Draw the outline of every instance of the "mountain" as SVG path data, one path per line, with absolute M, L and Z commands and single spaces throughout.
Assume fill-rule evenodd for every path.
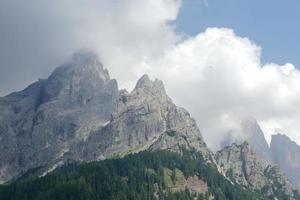
M 116 159 L 108 159 L 104 161 L 93 162 L 85 164 L 71 164 L 60 168 L 42 178 L 35 178 L 23 177 L 19 182 L 15 182 L 9 185 L 0 186 L 0 195 L 2 200 L 46 200 L 50 199 L 61 200 L 68 200 L 70 199 L 85 200 L 103 199 L 107 200 L 142 199 L 157 200 L 161 199 L 170 200 L 190 200 L 194 199 L 205 200 L 209 199 L 224 200 L 230 199 L 231 200 L 271 200 L 258 192 L 248 189 L 236 184 L 234 185 L 218 172 L 216 168 L 205 162 L 201 154 L 193 152 L 185 151 L 180 155 L 166 150 L 161 150 L 157 151 L 145 151 Z
M 225 146 L 229 146 L 234 143 L 238 144 L 242 144 L 246 141 L 251 147 L 251 148 L 261 160 L 262 163 L 267 166 L 269 164 L 273 164 L 273 160 L 271 151 L 267 142 L 264 136 L 264 134 L 256 120 L 252 117 L 247 117 L 242 120 L 241 121 L 240 125 L 239 134 L 243 133 L 242 134 L 242 137 L 236 137 L 229 132 L 228 136 L 225 141 L 224 141 L 222 146 L 225 147 Z
M 109 123 L 105 127 L 94 132 L 89 137 L 84 143 L 80 152 L 82 152 L 82 156 L 90 160 L 96 160 L 100 157 L 105 158 L 131 152 L 136 152 L 150 148 L 153 149 L 165 149 L 180 150 L 180 147 L 193 148 L 203 153 L 209 159 L 212 153 L 208 150 L 194 119 L 192 119 L 187 111 L 182 108 L 177 107 L 167 95 L 162 82 L 158 80 L 151 81 L 147 75 L 144 75 L 137 83 L 133 91 L 129 93 L 125 91 L 120 92 L 119 100 L 113 113 Z
M 271 141 L 270 148 L 266 141 L 263 132 L 255 119 L 250 117 L 243 120 L 241 124 L 241 131 L 244 136 L 242 139 L 236 139 L 236 137 L 229 135 L 226 141 L 223 142 L 223 146 L 227 146 L 233 144 L 231 143 L 242 144 L 245 140 L 249 144 L 251 148 L 256 154 L 264 166 L 268 166 L 269 164 L 278 166 L 282 172 L 284 172 L 289 179 L 293 184 L 295 188 L 300 189 L 300 146 L 291 140 L 288 136 L 279 134 L 273 135 Z
M 300 146 L 298 145 L 285 135 L 278 134 L 272 136 L 270 147 L 271 150 L 274 158 L 274 162 L 283 170 L 293 183 L 294 184 L 296 188 L 300 189 Z
M 1 138 L 0 143 L 0 182 L 5 182 L 31 168 L 48 165 L 49 163 L 57 164 L 62 156 L 70 151 L 72 147 L 77 145 L 79 141 L 85 140 L 93 129 L 98 127 L 110 119 L 110 116 L 118 100 L 118 88 L 116 80 L 110 80 L 107 70 L 103 69 L 102 65 L 93 53 L 79 52 L 73 55 L 72 61 L 55 69 L 48 79 L 39 81 L 34 83 L 21 92 L 16 92 L 0 99 L 0 134 Z
M 150 160 L 155 154 L 144 152 L 172 152 L 181 158 L 174 160 L 168 158 L 164 161 L 156 157 L 152 164 L 166 163 L 155 169 L 153 174 L 160 180 L 155 186 L 149 185 L 153 179 L 142 175 L 141 179 L 133 179 L 135 185 L 140 184 L 147 184 L 139 188 L 132 188 L 131 182 L 125 184 L 126 191 L 132 194 L 140 195 L 145 188 L 156 188 L 160 191 L 166 191 L 166 185 L 161 186 L 162 171 L 172 177 L 179 173 L 181 182 L 186 187 L 191 181 L 191 188 L 205 187 L 208 193 L 213 195 L 218 199 L 239 199 L 243 197 L 251 199 L 248 195 L 253 195 L 259 198 L 295 199 L 291 184 L 283 174 L 276 168 L 268 166 L 269 161 L 261 159 L 269 153 L 262 132 L 255 121 L 248 120 L 243 129 L 249 136 L 258 154 L 253 153 L 248 145 L 226 147 L 215 155 L 208 148 L 195 121 L 186 110 L 175 105 L 166 92 L 162 81 L 156 79 L 152 81 L 147 75 L 141 77 L 132 91 L 119 90 L 117 81 L 111 78 L 95 54 L 91 52 L 82 51 L 74 54 L 71 61 L 61 66 L 57 67 L 47 79 L 37 81 L 22 91 L 13 93 L 0 99 L 0 183 L 9 184 L 4 187 L 4 194 L 11 195 L 9 192 L 20 186 L 19 191 L 25 196 L 13 196 L 18 199 L 33 199 L 41 195 L 41 199 L 48 195 L 52 195 L 53 191 L 43 188 L 48 184 L 59 190 L 64 194 L 68 194 L 77 188 L 86 189 L 88 194 L 97 195 L 92 192 L 96 184 L 119 184 L 118 180 L 126 181 L 129 175 L 132 177 L 147 173 L 143 167 L 134 174 L 129 174 L 119 177 L 124 167 L 129 172 L 133 166 L 113 164 L 132 158 L 134 163 L 139 163 L 140 157 L 128 156 L 131 154 L 148 155 Z M 106 159 L 119 160 L 115 161 L 99 162 L 104 165 L 104 172 L 97 171 L 96 177 L 115 177 L 114 181 L 109 183 L 96 180 L 91 182 L 92 175 L 88 175 L 89 170 L 82 172 L 80 166 L 90 166 L 83 164 Z M 186 160 L 186 152 L 191 152 L 188 157 L 195 161 L 185 160 L 187 165 L 183 167 L 181 155 Z M 80 171 L 75 172 L 79 178 L 72 177 L 72 169 L 63 166 L 73 166 Z M 71 170 L 71 174 L 55 176 L 63 169 Z M 192 161 L 194 168 L 186 169 Z M 117 172 L 108 170 L 108 167 L 116 168 Z M 153 172 L 153 164 L 148 169 Z M 176 187 L 176 181 L 174 180 L 172 187 Z M 113 162 L 109 166 L 104 163 Z M 69 177 L 71 182 L 65 182 Z M 54 181 L 53 176 L 59 179 Z M 165 172 L 161 168 L 167 168 Z M 195 162 L 199 165 L 197 169 Z M 102 167 L 97 165 L 103 171 Z
M 242 143 L 244 144 L 239 145 L 235 143 L 217 152 L 215 156 L 218 164 L 221 168 L 221 171 L 232 181 L 239 184 L 246 186 L 255 190 L 262 191 L 265 195 L 276 198 L 281 199 L 286 195 L 293 196 L 293 186 L 290 182 L 280 170 L 278 167 L 272 167 L 271 165 L 265 166 L 265 164 L 261 162 L 261 160 L 255 153 L 247 142 Z
M 206 146 L 194 119 L 192 119 L 187 111 L 176 106 L 166 94 L 163 84 L 160 80 L 151 81 L 147 75 L 143 76 L 137 83 L 135 89 L 129 93 L 123 90 L 119 92 L 116 80 L 110 78 L 107 70 L 102 65 L 95 54 L 88 52 L 76 52 L 71 61 L 55 69 L 48 79 L 37 81 L 22 91 L 13 93 L 0 99 L 0 183 L 4 183 L 24 173 L 29 169 L 41 167 L 41 172 L 46 173 L 65 163 L 75 161 L 91 161 L 142 150 L 149 148 L 171 149 L 178 150 L 182 147 L 195 148 L 208 158 L 212 158 L 210 150 Z

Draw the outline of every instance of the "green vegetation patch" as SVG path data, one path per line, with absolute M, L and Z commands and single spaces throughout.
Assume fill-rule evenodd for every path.
M 167 129 L 166 134 L 171 137 L 175 137 L 177 133 L 175 132 L 177 131 L 172 130 L 168 130 Z
M 163 168 L 164 174 L 164 181 L 167 188 L 172 192 L 184 191 L 186 186 L 186 180 L 184 175 L 182 171 L 176 168 L 172 170 L 168 168 Z

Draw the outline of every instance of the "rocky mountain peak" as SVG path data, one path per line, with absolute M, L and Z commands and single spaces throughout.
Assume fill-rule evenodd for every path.
M 270 148 L 273 155 L 274 162 L 284 171 L 293 183 L 297 189 L 300 189 L 300 156 L 299 158 L 300 152 L 300 146 L 298 145 L 287 136 L 283 134 L 277 134 L 272 136 Z
M 44 166 L 43 172 L 47 173 L 47 169 L 52 169 L 68 161 L 88 161 L 108 158 L 116 155 L 132 153 L 148 149 L 167 149 L 178 151 L 183 147 L 190 148 L 202 152 L 205 157 L 211 158 L 212 154 L 206 146 L 199 129 L 195 121 L 185 109 L 177 107 L 167 95 L 162 81 L 156 79 L 152 81 L 146 74 L 137 82 L 135 89 L 130 92 L 123 90 L 119 91 L 116 80 L 110 79 L 107 70 L 105 70 L 95 54 L 88 52 L 76 52 L 71 61 L 55 69 L 49 78 L 30 87 L 24 97 L 24 92 L 17 92 L 12 96 L 6 97 L 0 101 L 0 137 L 6 138 L 0 140 L 0 183 L 5 182 L 29 169 Z M 14 113 L 22 113 L 17 115 Z
M 269 148 L 269 146 L 266 140 L 263 132 L 258 123 L 256 119 L 252 117 L 245 119 L 242 123 L 242 131 L 246 134 L 247 138 L 246 140 L 247 140 L 251 147 L 258 156 L 259 156 L 261 160 L 265 160 L 266 162 L 266 164 L 272 164 L 273 162 L 271 152 Z
M 163 82 L 161 80 L 155 79 L 154 81 L 150 80 L 149 76 L 146 74 L 144 74 L 137 82 L 136 87 L 135 85 L 135 90 L 141 89 L 145 90 L 143 89 L 152 90 L 160 90 L 165 93 L 165 88 Z
M 175 151 L 179 151 L 183 147 L 201 152 L 206 158 L 210 159 L 212 154 L 204 142 L 199 129 L 195 121 L 185 109 L 177 107 L 167 95 L 162 81 L 155 79 L 153 82 L 148 75 L 143 75 L 137 82 L 136 86 L 133 91 L 129 92 L 122 90 L 119 93 L 119 101 L 113 113 L 109 122 L 104 129 L 98 130 L 96 134 L 92 134 L 88 141 L 90 141 L 86 146 L 85 153 L 89 159 L 93 160 L 99 158 L 106 158 L 116 154 L 123 155 L 127 152 L 136 152 L 148 149 L 167 149 Z M 107 145 L 107 141 L 110 141 L 110 145 Z
M 64 99 L 68 98 L 75 101 L 84 102 L 99 94 L 101 95 L 106 88 L 118 90 L 118 87 L 116 81 L 110 79 L 108 71 L 104 69 L 96 54 L 91 52 L 83 51 L 75 52 L 71 61 L 55 69 L 48 79 L 45 85 L 43 97 L 44 101 L 49 101 L 50 99 L 57 98 Z
M 80 65 L 87 63 L 90 63 L 99 62 L 97 54 L 95 52 L 87 50 L 81 50 L 76 52 L 72 54 L 72 56 L 74 63 L 78 63 L 76 64 Z
M 237 133 L 238 137 L 233 134 L 229 133 L 227 139 L 223 143 L 223 147 L 231 145 L 233 143 L 242 144 L 246 140 L 253 150 L 257 155 L 265 164 L 265 165 L 272 164 L 273 162 L 271 152 L 269 148 L 269 146 L 265 138 L 264 134 L 255 118 L 249 116 L 243 118 L 240 123 L 240 127 Z
M 75 68 L 77 68 L 77 70 L 74 70 L 80 73 L 80 72 L 89 71 L 96 72 L 104 81 L 108 81 L 110 79 L 109 75 L 108 70 L 104 69 L 104 68 L 97 55 L 97 54 L 91 51 L 86 50 L 82 50 L 82 51 L 75 52 L 72 57 L 72 63 L 71 65 Z
M 21 92 L 16 92 L 3 98 L 0 103 L 0 137 L 4 139 L 0 139 L 0 183 L 4 182 L 21 173 L 31 168 L 48 165 L 52 163 L 57 164 L 64 156 L 64 154 L 70 152 L 73 147 L 77 147 L 78 143 L 87 138 L 91 131 L 104 124 L 109 120 L 119 98 L 119 92 L 116 80 L 110 79 L 107 70 L 106 71 L 94 53 L 78 52 L 73 55 L 73 59 L 69 62 L 55 69 L 48 79 L 36 82 Z
M 276 195 L 281 192 L 290 195 L 292 198 L 293 194 L 293 186 L 289 180 L 283 174 L 277 167 L 273 167 L 269 165 L 266 166 L 262 159 L 260 159 L 252 149 L 248 142 L 243 142 L 245 143 L 239 144 L 234 143 L 230 146 L 226 147 L 220 151 L 216 152 L 215 158 L 217 163 L 220 167 L 222 173 L 226 176 L 232 181 L 239 184 L 258 190 L 262 190 L 268 196 Z
M 133 94 L 145 96 L 151 96 L 159 99 L 162 103 L 167 101 L 171 101 L 171 99 L 167 96 L 163 82 L 161 80 L 155 79 L 154 81 L 150 80 L 149 76 L 146 74 L 145 74 L 138 80 L 136 85 L 133 91 L 132 92 Z
M 152 82 L 147 74 L 144 74 L 137 82 L 135 88 L 136 89 L 151 88 L 152 86 Z

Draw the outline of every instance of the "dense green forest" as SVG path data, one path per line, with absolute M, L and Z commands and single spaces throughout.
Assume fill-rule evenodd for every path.
M 145 200 L 160 199 L 167 200 L 176 199 L 180 200 L 201 199 L 210 199 L 212 195 L 217 200 L 241 200 L 266 199 L 256 192 L 251 191 L 238 185 L 233 185 L 225 178 L 212 166 L 204 162 L 202 156 L 197 153 L 185 152 L 180 155 L 169 151 L 154 151 L 156 152 L 145 151 L 137 154 L 129 155 L 123 158 L 118 158 L 83 164 L 70 164 L 57 169 L 53 172 L 41 178 L 25 178 L 6 185 L 0 186 L 0 200 L 89 200 L 123 200 L 127 199 L 134 200 Z M 180 188 L 187 178 L 197 176 L 202 182 L 207 184 L 207 191 L 200 193 L 195 192 L 185 187 Z M 177 189 L 172 191 L 172 187 L 177 187 Z

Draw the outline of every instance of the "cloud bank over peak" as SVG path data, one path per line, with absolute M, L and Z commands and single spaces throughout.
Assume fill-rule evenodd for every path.
M 1 26 L 0 45 L 0 94 L 4 95 L 13 90 L 21 89 L 26 85 L 40 77 L 44 77 L 50 73 L 54 67 L 62 63 L 75 51 L 82 48 L 90 48 L 98 53 L 104 66 L 108 68 L 112 77 L 118 79 L 121 87 L 132 89 L 136 81 L 142 74 L 147 73 L 152 77 L 156 77 L 164 81 L 168 92 L 175 102 L 189 110 L 196 119 L 209 146 L 215 149 L 219 148 L 221 142 L 226 138 L 228 131 L 237 138 L 247 137 L 242 133 L 240 126 L 241 121 L 249 116 L 255 117 L 270 141 L 270 135 L 278 132 L 287 134 L 300 144 L 300 122 L 300 72 L 291 64 L 280 65 L 272 63 L 261 64 L 261 48 L 249 39 L 237 36 L 233 30 L 225 28 L 210 28 L 194 37 L 183 38 L 184 33 L 177 33 L 174 26 L 169 23 L 176 20 L 182 1 L 178 0 L 121 0 L 61 1 L 57 0 L 49 1 L 28 0 L 23 2 L 15 0 L 1 0 L 0 5 L 0 22 Z
M 190 38 L 176 45 L 161 58 L 152 62 L 144 69 L 151 69 L 149 72 L 165 81 L 167 89 L 179 104 L 187 107 L 196 118 L 209 145 L 217 150 L 222 141 L 226 139 L 228 131 L 236 131 L 235 136 L 241 138 L 246 137 L 241 131 L 240 123 L 246 118 L 252 116 L 256 118 L 261 126 L 266 135 L 267 140 L 270 141 L 270 135 L 278 132 L 287 134 L 296 141 L 300 141 L 299 127 L 298 122 L 300 115 L 300 71 L 296 69 L 293 65 L 288 63 L 281 66 L 273 63 L 261 64 L 261 48 L 247 38 L 243 38 L 236 35 L 233 30 L 224 28 L 208 28 L 205 32 L 201 33 L 195 37 Z
M 2 0 L 0 3 L 0 23 L 1 27 L 0 42 L 0 64 L 2 72 L 0 75 L 0 95 L 4 95 L 16 89 L 20 90 L 26 85 L 40 77 L 45 77 L 52 71 L 54 67 L 65 61 L 75 51 L 82 48 L 92 49 L 98 53 L 102 60 L 105 66 L 109 66 L 112 75 L 117 77 L 122 69 L 128 73 L 122 73 L 122 77 L 119 77 L 124 86 L 129 87 L 128 80 L 135 79 L 138 77 L 131 75 L 140 69 L 136 64 L 143 60 L 154 58 L 162 53 L 164 49 L 173 44 L 180 39 L 179 35 L 175 33 L 174 28 L 168 23 L 176 19 L 181 4 L 181 0 L 118 0 L 114 1 L 108 0 L 79 0 L 75 1 L 69 0 L 64 1 L 56 0 L 47 1 L 31 0 L 24 1 L 14 0 Z M 20 76 L 15 78 L 13 82 L 11 77 L 16 76 L 15 71 L 20 72 Z

